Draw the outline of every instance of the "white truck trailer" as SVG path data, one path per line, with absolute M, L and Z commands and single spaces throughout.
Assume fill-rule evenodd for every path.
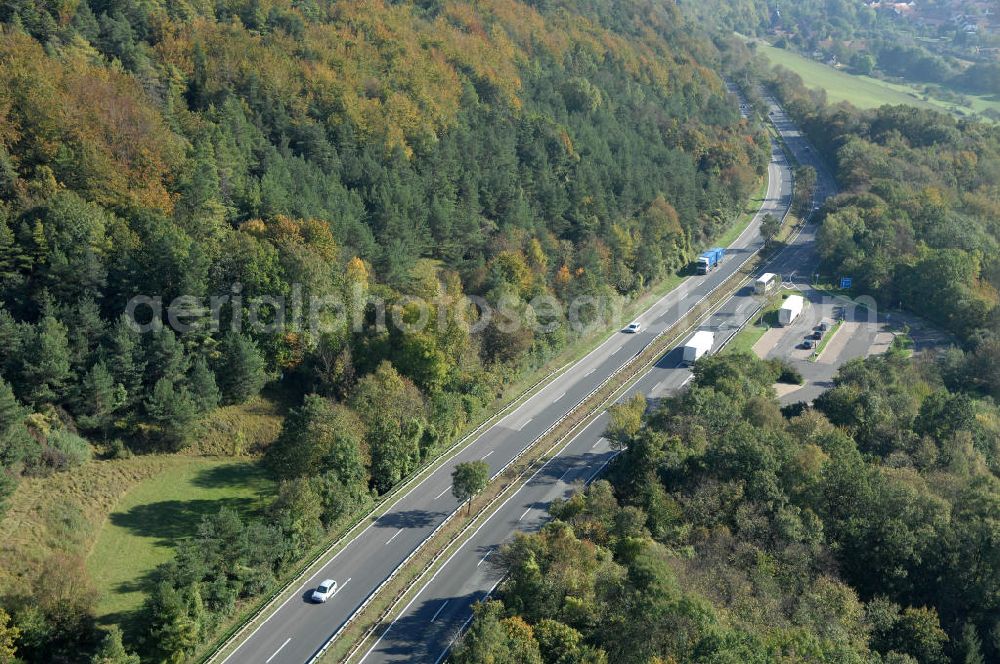
M 781 326 L 789 326 L 802 312 L 804 305 L 804 298 L 800 295 L 789 295 L 785 300 L 778 312 L 778 321 Z
M 714 332 L 702 330 L 697 332 L 687 341 L 682 350 L 682 362 L 685 366 L 689 366 L 693 364 L 704 355 L 710 352 L 714 344 Z
M 755 294 L 764 294 L 769 292 L 779 285 L 781 281 L 780 275 L 772 273 L 765 273 L 755 280 L 754 289 Z

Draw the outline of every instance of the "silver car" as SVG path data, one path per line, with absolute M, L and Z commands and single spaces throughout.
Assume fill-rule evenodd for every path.
M 336 580 L 328 579 L 321 582 L 313 592 L 311 596 L 311 601 L 319 603 L 324 603 L 337 592 L 337 585 Z

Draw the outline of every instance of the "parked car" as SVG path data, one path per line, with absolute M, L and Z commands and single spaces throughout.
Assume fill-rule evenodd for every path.
M 311 601 L 318 603 L 324 603 L 331 597 L 336 594 L 338 586 L 336 580 L 328 579 L 321 582 L 313 592 L 311 596 Z
M 807 339 L 802 342 L 801 347 L 804 349 L 813 349 L 816 345 L 815 340 Z

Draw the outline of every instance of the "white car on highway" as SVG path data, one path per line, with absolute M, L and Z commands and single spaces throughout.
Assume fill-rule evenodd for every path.
M 328 579 L 321 582 L 317 588 L 313 592 L 311 596 L 311 601 L 318 603 L 324 603 L 337 592 L 337 584 L 335 580 Z
M 641 330 L 641 325 L 638 321 L 634 321 L 627 326 L 624 331 L 628 333 L 637 333 Z

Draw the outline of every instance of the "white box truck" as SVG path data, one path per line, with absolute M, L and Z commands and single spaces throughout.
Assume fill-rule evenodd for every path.
M 802 311 L 804 305 L 804 301 L 802 295 L 789 295 L 785 300 L 778 312 L 778 321 L 781 326 L 786 326 L 792 323 L 799 315 Z
M 765 273 L 755 280 L 754 289 L 755 294 L 764 294 L 772 290 L 779 284 L 781 280 L 779 275 L 772 273 Z
M 690 366 L 704 355 L 710 352 L 714 344 L 714 332 L 702 330 L 695 333 L 682 348 L 682 363 L 686 366 Z

